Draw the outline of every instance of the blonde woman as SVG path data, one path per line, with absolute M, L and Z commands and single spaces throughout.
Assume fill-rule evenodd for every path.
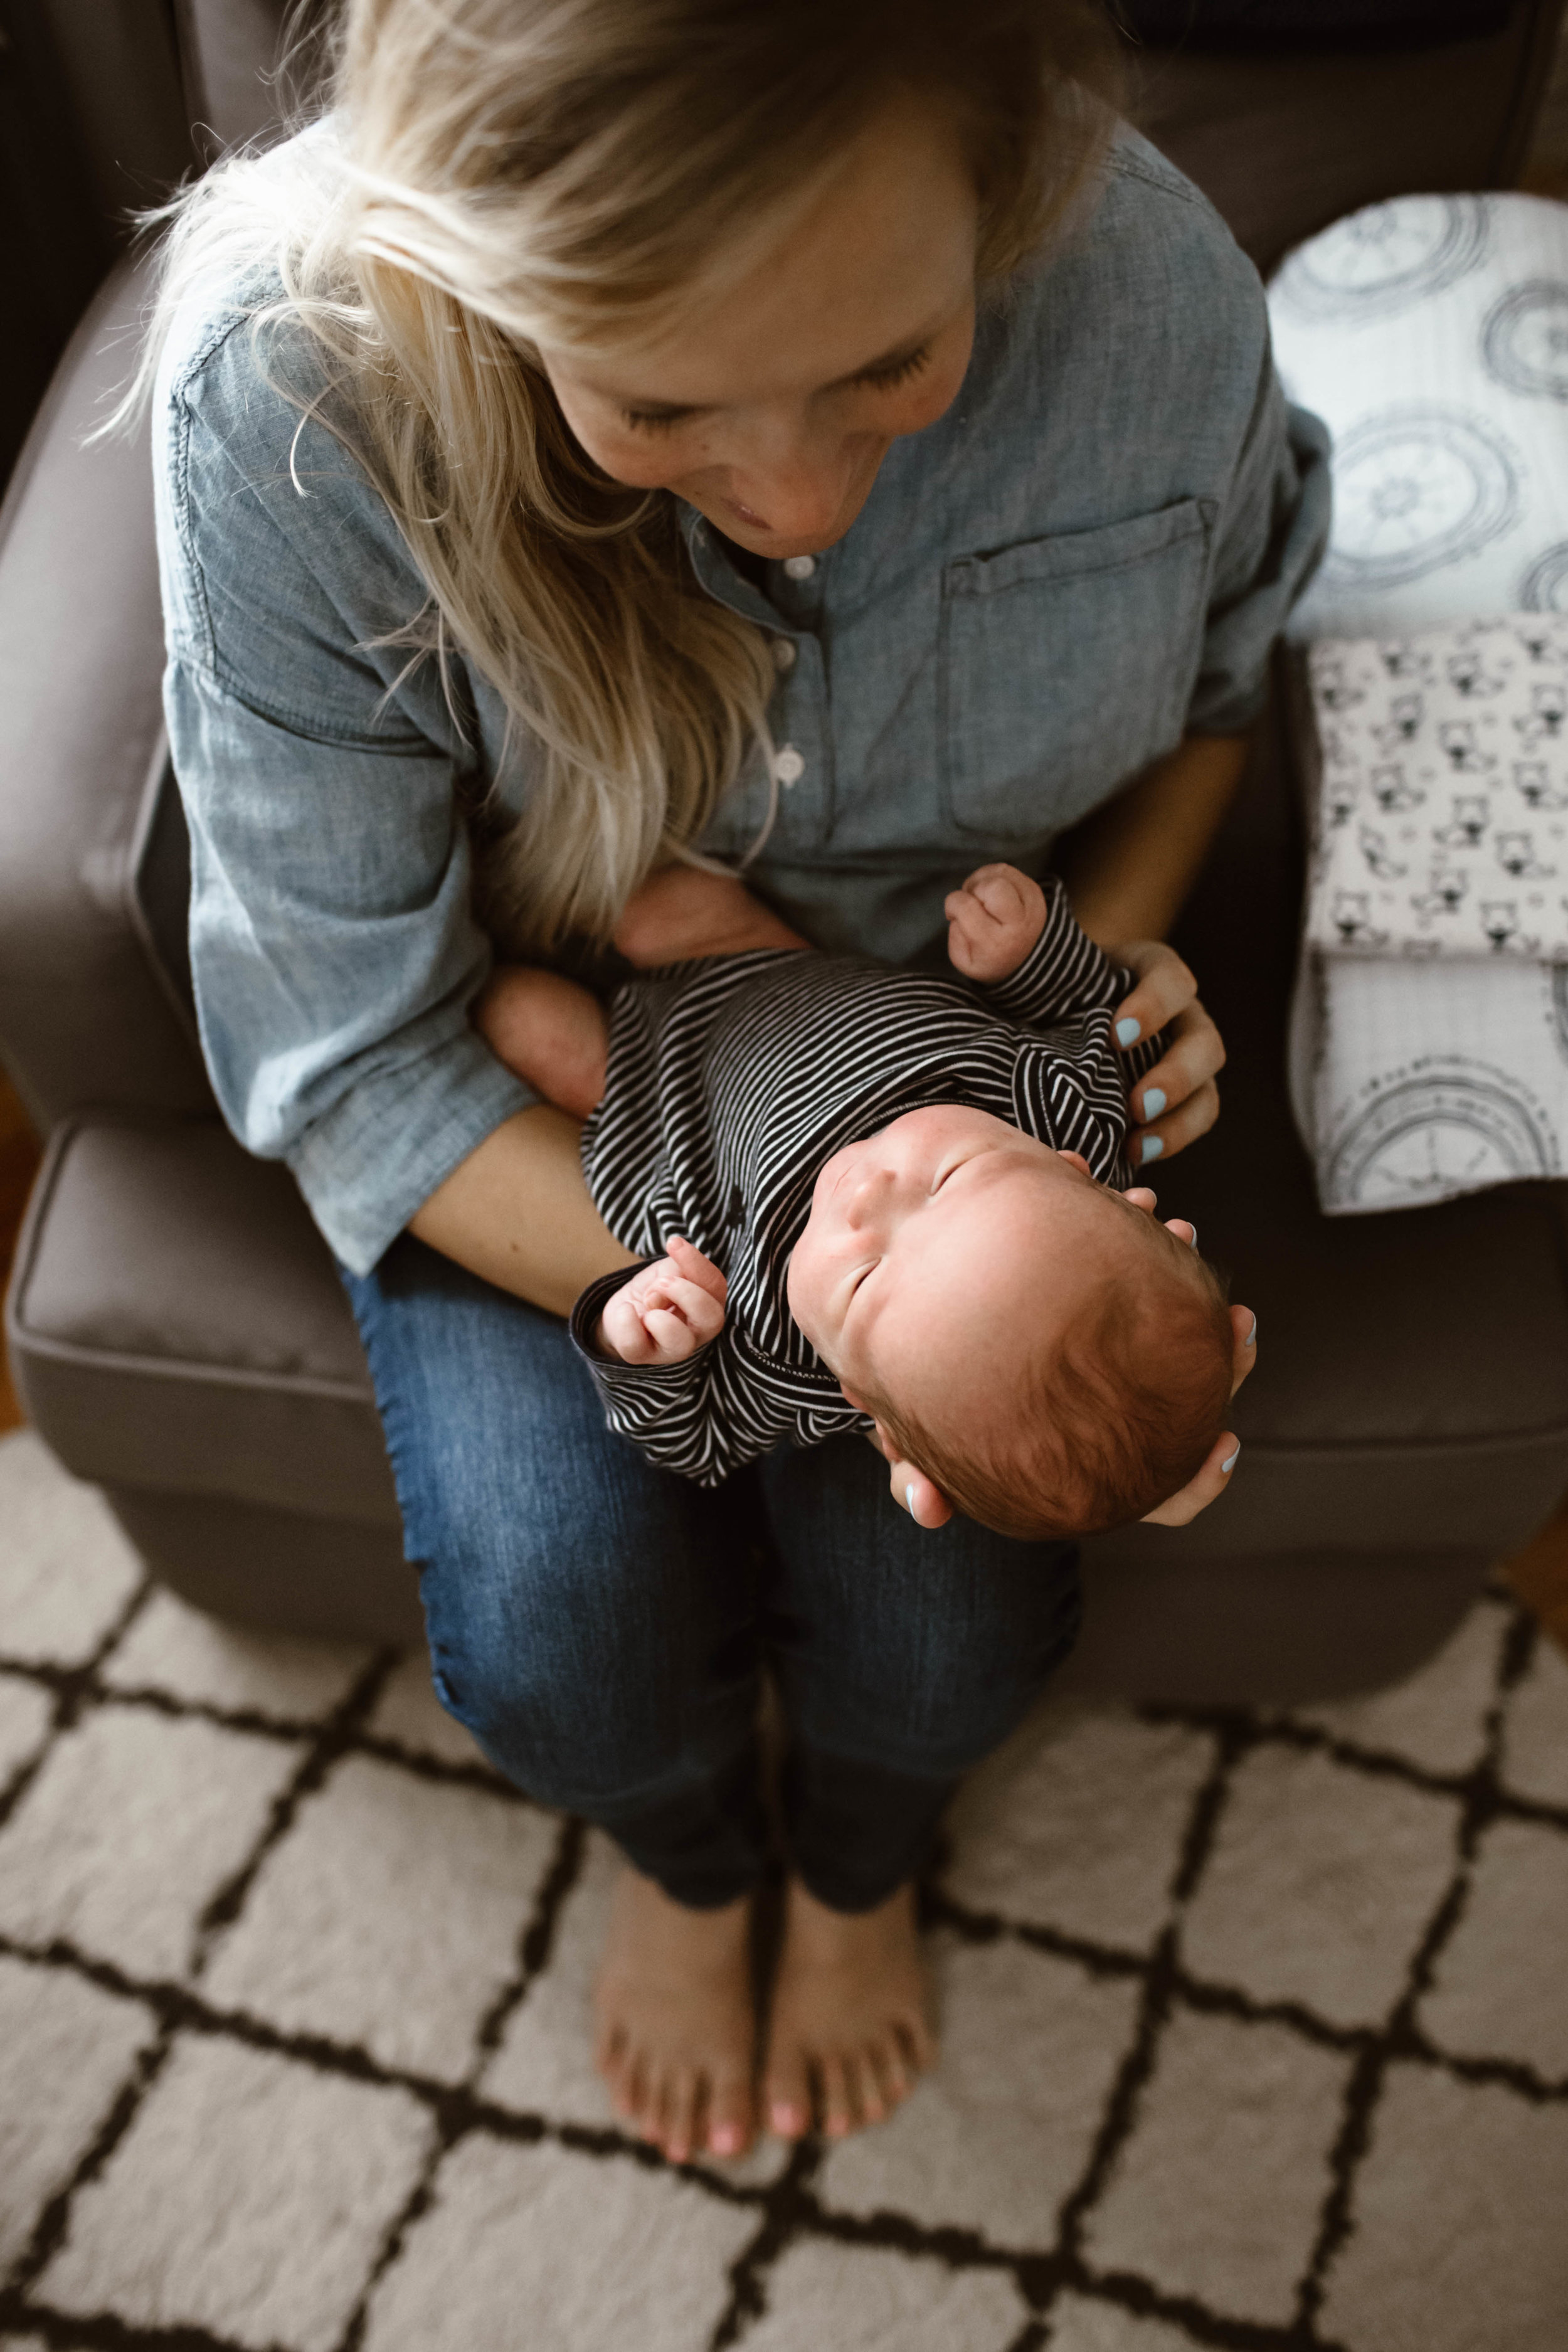
M 1074 1637 L 1072 1549 L 911 1522 L 858 1439 L 774 1456 L 712 1495 L 657 1473 L 607 1432 L 561 1319 L 586 1282 L 627 1261 L 587 1200 L 574 1125 L 502 1068 L 468 1019 L 497 946 L 594 974 L 638 888 L 672 860 L 718 861 L 816 942 L 917 960 L 941 938 L 944 893 L 988 857 L 1043 868 L 1067 827 L 1077 910 L 1142 977 L 1123 1021 L 1175 1030 L 1134 1107 L 1142 1159 L 1176 1152 L 1214 1119 L 1221 1043 L 1163 936 L 1236 780 L 1271 641 L 1317 553 L 1326 498 L 1321 436 L 1280 402 L 1258 281 L 1202 197 L 1116 121 L 1113 50 L 1088 0 L 349 0 L 324 115 L 270 154 L 227 163 L 189 197 L 172 234 L 153 361 L 172 740 L 193 841 L 193 962 L 206 1054 L 226 1118 L 250 1150 L 286 1160 L 345 1272 L 374 1377 L 443 1701 L 523 1790 L 605 1827 L 628 1858 L 598 1989 L 600 2062 L 622 2115 L 674 2158 L 882 2116 L 931 2055 L 909 1891 L 954 1780 L 1018 1721 Z M 765 1850 L 754 1736 L 764 1662 L 783 1696 L 788 1893 L 767 2018 L 753 2015 L 748 1932 Z M 1186 1517 L 1224 1486 L 1218 1456 L 1170 1511 Z

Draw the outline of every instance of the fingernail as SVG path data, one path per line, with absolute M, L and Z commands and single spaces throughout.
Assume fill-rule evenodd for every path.
M 1164 1090 L 1157 1087 L 1149 1087 L 1144 1090 L 1142 1100 L 1142 1116 L 1145 1120 L 1151 1120 L 1158 1117 L 1166 1106 L 1167 1097 Z
M 1221 1465 L 1223 1475 L 1227 1475 L 1233 1470 L 1241 1450 L 1238 1444 L 1228 1458 Z
M 915 1517 L 914 1490 L 912 1483 L 906 1486 L 905 1501 L 908 1511 L 911 1517 Z
M 1145 1136 L 1142 1140 L 1140 1164 L 1146 1164 L 1161 1156 L 1163 1147 L 1163 1138 L 1156 1136 Z
M 1124 1016 L 1115 1024 L 1115 1036 L 1119 1045 L 1125 1047 L 1137 1041 L 1142 1034 L 1141 1023 L 1132 1018 Z
M 710 2135 L 710 2144 L 715 2154 L 721 2156 L 732 2156 L 739 2153 L 742 2146 L 742 2134 L 738 2126 L 731 2125 L 722 2125 L 714 2128 Z
M 1253 1318 L 1251 1328 L 1244 1343 L 1245 1347 L 1250 1348 L 1255 1344 L 1258 1331 L 1258 1319 L 1255 1313 Z

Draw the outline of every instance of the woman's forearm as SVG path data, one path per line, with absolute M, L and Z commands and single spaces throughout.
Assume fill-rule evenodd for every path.
M 1058 863 L 1079 924 L 1101 946 L 1167 938 L 1241 778 L 1249 751 L 1248 737 L 1191 737 L 1072 830 L 1060 845 Z
M 441 1183 L 409 1223 L 415 1236 L 497 1286 L 563 1316 L 584 1286 L 600 1276 L 637 1261 L 611 1234 L 590 1199 L 579 1156 L 580 1123 L 552 1106 L 539 1105 L 515 1114 L 494 1131 Z

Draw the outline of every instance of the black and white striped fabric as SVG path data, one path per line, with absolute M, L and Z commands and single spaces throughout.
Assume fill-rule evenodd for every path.
M 723 1270 L 730 1286 L 725 1328 L 715 1340 L 676 1367 L 632 1367 L 596 1354 L 593 1338 L 606 1301 L 635 1268 L 593 1284 L 575 1303 L 571 1330 L 603 1393 L 611 1427 L 636 1442 L 655 1464 L 713 1486 L 735 1468 L 786 1441 L 807 1446 L 845 1430 L 868 1428 L 793 1319 L 784 1293 L 788 1258 L 806 1223 L 816 1175 L 831 1154 L 916 1108 L 956 1101 L 992 1113 L 1054 1148 L 1079 1150 L 1098 1178 L 1124 1185 L 1128 1087 L 1159 1058 L 1159 1039 L 1118 1054 L 1110 1036 L 1110 1013 L 1134 983 L 1077 929 L 1060 885 L 1051 882 L 1041 939 L 1016 974 L 986 990 L 952 976 L 893 970 L 868 960 L 780 950 L 715 958 L 638 977 L 613 998 L 605 1095 L 584 1130 L 583 1159 L 591 1195 L 616 1239 L 644 1260 L 664 1255 L 670 1234 L 681 1234 Z

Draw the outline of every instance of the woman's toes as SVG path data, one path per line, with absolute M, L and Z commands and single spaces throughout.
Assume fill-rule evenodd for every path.
M 852 2061 L 848 2071 L 852 2100 L 861 2122 L 866 2125 L 877 2124 L 883 2120 L 887 2112 L 887 2104 L 883 2096 L 877 2064 L 877 2052 L 869 2046 L 859 2054 L 858 2061 Z
M 799 2139 L 811 2127 L 811 2100 L 804 2061 L 795 2053 L 787 2058 L 774 2058 L 770 2066 L 763 2095 L 768 2129 L 777 2137 L 788 2140 Z
M 912 2087 L 908 2064 L 895 2037 L 875 2044 L 869 2054 L 885 2109 L 889 2114 L 901 2104 Z
M 821 2090 L 821 2119 L 823 2131 L 829 2137 L 844 2137 L 855 2128 L 858 2118 L 847 2063 L 840 2056 L 822 2057 L 817 2063 Z
M 614 2095 L 617 2113 L 637 2136 L 646 2136 L 649 2087 L 646 2068 L 639 2055 L 634 2052 L 629 2053 L 620 2071 Z
M 694 2151 L 699 2086 L 698 2077 L 689 2070 L 683 2070 L 673 2076 L 667 2085 L 662 2110 L 661 2143 L 665 2156 L 672 2162 L 684 2164 Z
M 752 2126 L 752 2101 L 749 2084 L 740 2078 L 723 2078 L 710 2086 L 705 2121 L 705 2145 L 713 2155 L 722 2158 L 735 2158 L 743 2154 L 750 2144 Z

